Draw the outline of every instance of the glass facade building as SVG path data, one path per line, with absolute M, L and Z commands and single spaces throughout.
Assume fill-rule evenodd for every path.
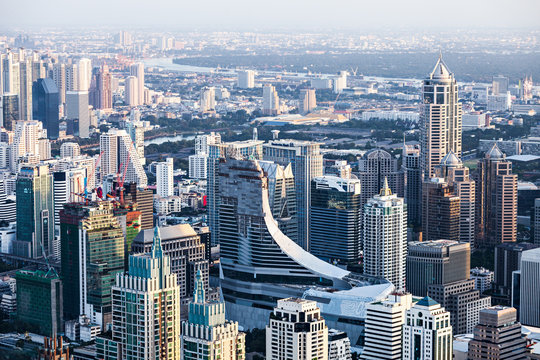
M 33 119 L 38 120 L 42 122 L 47 131 L 47 137 L 50 139 L 57 139 L 59 135 L 59 92 L 58 88 L 53 80 L 48 78 L 42 78 L 44 79 L 39 79 L 33 83 L 32 90 L 33 104 L 32 108 L 33 110 Z

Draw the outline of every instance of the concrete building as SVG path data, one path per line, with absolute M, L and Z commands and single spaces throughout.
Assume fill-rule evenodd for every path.
M 292 360 L 309 359 L 328 360 L 328 329 L 318 307 L 316 302 L 302 299 L 292 298 L 285 299 L 278 300 L 277 304 L 270 316 L 269 323 L 266 328 L 266 353 L 268 358 L 277 360 L 294 359 Z
M 495 144 L 490 151 L 486 153 L 485 158 L 478 162 L 477 170 L 475 175 L 476 187 L 476 216 L 475 214 L 477 242 L 479 246 L 495 246 L 501 243 L 510 242 L 515 242 L 517 237 L 517 175 L 512 173 L 512 163 L 506 160 L 504 155 Z
M 166 197 L 174 195 L 174 169 L 173 158 L 167 158 L 165 162 L 158 163 L 156 167 L 156 175 L 157 195 L 161 197 Z
M 135 360 L 152 359 L 175 360 L 181 358 L 180 338 L 181 334 L 180 313 L 180 296 L 176 276 L 171 270 L 170 258 L 164 254 L 161 244 L 159 231 L 156 227 L 151 254 L 145 254 L 129 255 L 129 271 L 125 274 L 116 274 L 116 283 L 112 288 L 112 307 L 113 317 L 111 338 L 99 337 L 96 340 L 98 358 L 117 360 L 131 359 Z
M 33 120 L 37 120 L 43 122 L 43 128 L 47 130 L 47 137 L 50 139 L 57 139 L 59 135 L 59 105 L 65 103 L 65 89 L 63 93 L 52 80 L 47 78 L 45 79 L 39 79 L 33 83 L 32 92 L 32 102 Z M 59 97 L 63 100 L 59 103 Z
M 422 195 L 422 239 L 428 241 L 442 239 L 456 241 L 460 241 L 460 200 L 459 196 L 455 195 L 454 186 L 450 185 L 444 178 L 433 177 L 423 182 Z
M 346 333 L 333 329 L 328 329 L 328 360 L 351 360 L 352 358 L 350 343 L 350 339 L 348 338 Z
M 252 70 L 243 70 L 237 72 L 238 76 L 237 85 L 239 88 L 246 89 L 255 87 L 255 72 Z
M 534 212 L 533 217 L 534 221 L 533 222 L 534 230 L 533 237 L 534 243 L 540 246 L 540 198 L 536 198 L 534 204 Z
M 386 300 L 372 303 L 366 305 L 367 312 L 366 319 L 364 349 L 360 358 L 362 360 L 402 360 L 403 338 L 403 325 L 405 325 L 405 320 L 406 312 L 411 309 L 413 303 L 411 294 L 398 294 L 397 293 L 389 296 Z
M 268 84 L 263 86 L 263 94 L 262 115 L 277 115 L 281 113 L 280 100 L 274 86 Z
M 403 199 L 392 193 L 386 180 L 378 195 L 376 195 L 365 204 L 363 215 L 363 239 L 364 261 L 364 274 L 371 276 L 384 278 L 392 283 L 398 291 L 405 291 L 405 270 L 407 251 L 407 211 Z
M 445 155 L 451 151 L 459 157 L 461 157 L 462 147 L 462 107 L 458 100 L 458 86 L 453 74 L 450 71 L 441 56 L 427 79 L 423 80 L 422 97 L 422 108 L 420 112 L 420 142 L 422 151 L 421 162 L 425 179 L 428 179 L 434 176 L 434 167 L 441 163 Z
M 416 303 L 411 309 L 407 310 L 405 323 L 403 327 L 403 360 L 451 360 L 453 356 L 452 326 L 450 324 L 450 313 L 434 300 L 426 296 L 426 297 Z
M 124 102 L 129 106 L 137 106 L 139 105 L 139 101 L 138 86 L 139 86 L 137 78 L 134 76 L 129 76 L 125 79 Z
M 96 109 L 110 109 L 113 107 L 112 96 L 112 83 L 113 77 L 109 70 L 107 65 L 104 65 L 100 68 L 94 68 L 91 81 L 89 93 L 89 100 L 90 104 Z
M 422 184 L 422 170 L 420 166 L 420 145 L 408 145 L 404 144 L 402 156 L 402 170 L 404 174 L 404 197 L 407 208 L 408 222 L 412 224 L 420 224 L 422 212 L 421 198 Z
M 509 81 L 508 77 L 505 77 L 501 75 L 497 76 L 494 76 L 492 80 L 492 94 L 494 95 L 505 94 L 508 90 L 509 92 Z
M 89 130 L 90 128 L 90 115 L 89 108 L 88 91 L 66 91 L 66 119 L 76 121 L 78 125 L 76 129 L 78 130 L 75 134 L 82 138 L 89 138 L 90 134 Z
M 72 142 L 63 142 L 60 148 L 60 157 L 63 158 L 70 158 L 78 156 L 80 156 L 80 147 L 78 143 Z
M 521 258 L 520 298 L 520 314 L 519 318 L 522 324 L 536 327 L 540 327 L 540 248 L 528 250 L 523 252 Z
M 352 262 L 359 259 L 361 243 L 360 232 L 361 221 L 360 199 L 361 185 L 359 179 L 345 179 L 333 176 L 317 177 L 312 180 L 310 219 L 310 253 L 328 261 Z M 288 236 L 293 239 L 290 235 L 284 232 Z
M 200 100 L 200 113 L 215 111 L 216 104 L 215 99 L 215 88 L 213 87 L 205 87 L 201 89 Z
M 501 359 L 510 360 L 525 359 L 526 354 L 527 340 L 521 333 L 521 325 L 517 320 L 517 314 L 516 309 L 505 307 L 497 306 L 481 310 L 479 323 L 474 329 L 474 337 L 469 343 L 468 359 L 473 360 L 497 360 Z
M 209 259 L 206 249 L 207 245 L 189 224 L 181 224 L 177 225 L 160 228 L 161 240 L 163 251 L 165 255 L 169 256 L 171 265 L 171 272 L 175 273 L 178 282 L 180 297 L 182 304 L 186 304 L 195 289 L 196 274 L 200 271 L 205 291 L 209 289 Z M 150 252 L 153 242 L 153 229 L 147 229 L 140 232 L 133 241 L 131 250 L 133 254 L 144 254 Z
M 406 289 L 415 296 L 422 296 L 428 293 L 428 285 L 433 284 L 444 284 L 451 283 L 469 278 L 470 268 L 470 244 L 446 240 L 437 240 L 435 241 L 414 242 L 408 243 L 408 252 L 406 264 Z
M 209 148 L 210 145 L 221 144 L 221 135 L 218 133 L 210 132 L 209 134 L 197 135 L 195 139 L 195 154 L 204 154 L 208 155 L 210 153 Z
M 145 82 L 144 73 L 144 63 L 135 63 L 130 66 L 130 75 L 136 78 L 136 85 L 135 83 L 137 97 L 136 101 L 136 105 L 145 105 L 144 96 L 144 86 Z
M 484 268 L 477 268 L 479 267 L 471 269 L 470 274 L 470 278 L 475 281 L 475 289 L 480 291 L 481 294 L 486 291 L 491 289 L 494 281 L 494 272 Z
M 300 89 L 299 108 L 299 113 L 304 114 L 306 114 L 310 112 L 317 106 L 316 102 L 316 98 L 315 89 L 302 89 L 301 91 Z
M 323 157 L 320 151 L 320 144 L 314 142 L 293 140 L 277 139 L 269 142 L 263 145 L 264 160 L 272 161 L 285 167 L 291 164 L 295 182 L 298 229 L 298 244 L 306 250 L 310 250 L 310 243 L 309 236 L 310 232 L 311 202 L 311 181 L 316 177 L 323 176 Z
M 189 304 L 188 320 L 182 323 L 181 349 L 183 360 L 197 360 L 202 358 L 212 360 L 245 360 L 245 334 L 239 331 L 239 327 L 237 322 L 227 321 L 225 318 L 225 303 L 222 301 L 210 301 L 205 298 L 205 287 L 201 272 L 197 271 L 195 286 L 193 290 L 193 300 Z
M 189 156 L 189 177 L 195 179 L 206 179 L 207 177 L 208 159 L 208 155 L 204 154 L 195 154 Z

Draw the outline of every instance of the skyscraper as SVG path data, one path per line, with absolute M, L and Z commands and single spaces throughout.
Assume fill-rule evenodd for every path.
M 519 318 L 522 324 L 536 327 L 540 327 L 540 248 L 528 250 L 523 252 L 521 258 L 521 269 L 520 292 L 520 314 Z
M 328 329 L 318 307 L 316 302 L 303 299 L 291 298 L 278 300 L 277 304 L 270 316 L 269 323 L 266 328 L 266 354 L 270 359 L 279 360 L 291 359 L 295 360 L 306 359 L 328 360 Z
M 219 209 L 219 204 L 220 198 L 219 191 L 218 167 L 220 160 L 229 157 L 253 157 L 257 159 L 262 159 L 263 155 L 263 150 L 262 146 L 265 141 L 255 140 L 244 141 L 225 143 L 207 143 L 208 147 L 208 154 L 207 189 L 208 222 L 212 236 L 212 246 L 218 245 L 220 238 L 218 225 Z
M 17 240 L 13 242 L 13 253 L 18 256 L 36 259 L 45 256 L 53 257 L 54 241 L 54 212 L 53 189 L 53 181 L 47 165 L 22 167 L 17 178 L 16 191 L 17 197 L 16 201 L 17 217 Z
M 535 199 L 533 211 L 534 211 L 533 216 L 534 221 L 533 224 L 534 230 L 533 237 L 534 243 L 540 246 L 540 198 L 536 198 L 538 199 Z
M 255 86 L 255 72 L 252 70 L 240 70 L 242 71 L 238 71 L 238 76 L 237 85 L 238 87 L 243 89 L 252 88 Z
M 57 139 L 59 135 L 59 91 L 53 80 L 47 78 L 43 79 L 39 79 L 33 83 L 32 92 L 33 103 L 32 107 L 33 111 L 33 119 L 41 121 L 43 123 L 43 127 L 47 130 L 47 137 L 50 139 Z M 65 102 L 65 92 L 63 101 Z
M 203 280 L 200 270 L 196 275 L 195 287 L 193 293 L 193 301 L 189 303 L 189 309 L 188 320 L 182 323 L 182 358 L 185 360 L 197 360 L 203 358 L 211 360 L 245 360 L 245 334 L 239 331 L 238 323 L 225 320 L 225 303 L 221 301 L 208 301 L 205 296 L 205 289 Z
M 395 293 L 390 295 L 386 300 L 379 302 L 371 303 L 366 305 L 366 314 L 365 337 L 364 350 L 361 355 L 360 359 L 365 360 L 382 360 L 386 359 L 397 360 L 402 360 L 403 334 L 402 328 L 405 323 L 405 316 L 407 311 L 411 308 L 413 303 L 411 294 L 399 294 Z
M 498 76 L 494 76 L 492 80 L 492 93 L 493 95 L 506 94 L 509 89 L 509 79 L 506 77 L 500 75 Z
M 364 274 L 371 276 L 384 278 L 393 283 L 397 291 L 405 291 L 405 270 L 407 251 L 407 214 L 403 199 L 392 193 L 386 180 L 379 194 L 370 199 L 364 207 L 363 222 Z
M 125 80 L 124 102 L 128 105 L 131 106 L 138 106 L 139 104 L 139 94 L 138 92 L 139 88 L 138 79 L 134 76 L 128 76 Z
M 267 84 L 263 86 L 263 100 L 262 111 L 263 115 L 276 115 L 280 114 L 280 100 L 274 86 Z
M 423 182 L 422 195 L 422 240 L 437 240 L 441 239 L 457 241 L 460 241 L 460 200 L 459 196 L 454 195 L 454 187 L 450 185 L 443 178 L 433 177 Z
M 485 158 L 478 162 L 477 169 L 475 176 L 476 186 L 476 229 L 477 239 L 480 246 L 494 246 L 501 243 L 508 242 L 515 242 L 517 237 L 517 175 L 512 173 L 512 163 L 506 160 L 505 155 L 501 152 L 495 143 L 491 150 L 486 153 Z
M 470 275 L 470 244 L 453 241 L 443 240 L 438 240 L 434 241 L 414 242 L 408 243 L 408 253 L 406 261 L 406 289 L 415 296 L 426 296 L 429 284 L 445 284 L 467 279 Z
M 114 360 L 142 360 L 151 359 L 174 360 L 181 358 L 180 339 L 181 334 L 180 313 L 180 296 L 176 276 L 171 270 L 170 258 L 163 253 L 159 231 L 156 226 L 151 254 L 129 255 L 129 271 L 125 274 L 116 274 L 116 283 L 112 288 L 112 307 L 113 317 L 111 338 L 101 337 L 96 338 L 97 354 L 99 358 Z
M 464 242 L 469 242 L 473 248 L 475 244 L 475 209 L 476 197 L 475 190 L 476 188 L 474 180 L 470 179 L 469 174 L 469 168 L 465 167 L 456 155 L 451 150 L 443 159 L 440 165 L 435 168 L 436 177 L 444 178 L 448 185 L 453 187 L 453 193 L 459 197 L 460 210 L 459 229 L 459 241 Z M 431 216 L 428 212 L 427 217 Z
M 165 197 L 172 196 L 174 192 L 174 188 L 173 173 L 173 158 L 167 158 L 165 162 L 158 163 L 156 167 L 156 177 L 157 191 L 157 195 L 161 197 Z
M 315 89 L 301 89 L 300 91 L 299 106 L 299 112 L 303 114 L 306 114 L 310 112 L 317 106 L 316 103 L 316 98 Z
M 13 93 L 5 93 L 1 95 L 2 99 L 2 125 L 5 129 L 10 131 L 14 130 L 14 122 L 20 120 L 19 103 L 19 98 L 17 94 Z
M 58 99 L 59 104 L 65 104 L 66 84 L 66 73 L 65 64 L 60 63 L 53 64 L 51 73 L 50 77 L 53 81 L 56 86 L 57 90 L 57 94 L 56 95 Z
M 113 105 L 112 100 L 112 74 L 109 73 L 108 66 L 105 65 L 100 68 L 94 68 L 89 93 L 89 100 L 90 104 L 96 109 L 111 109 Z
M 422 180 L 422 171 L 420 165 L 420 146 L 418 145 L 413 146 L 404 144 L 402 156 L 402 170 L 404 173 L 404 197 L 407 208 L 408 222 L 412 224 L 420 224 L 421 220 L 422 206 L 421 202 Z
M 86 58 L 81 58 L 78 62 L 79 77 L 78 81 L 79 87 L 77 90 L 84 91 L 89 91 L 92 75 L 92 69 L 91 60 Z
M 111 304 L 112 300 L 111 290 L 116 274 L 124 271 L 124 235 L 118 220 L 114 215 L 112 202 L 103 201 L 95 204 L 71 203 L 66 204 L 60 212 L 61 264 L 61 273 L 65 288 L 65 297 L 64 310 L 66 319 L 76 319 L 80 314 L 84 314 L 103 329 L 112 322 Z
M 147 187 L 147 177 L 131 139 L 125 130 L 112 129 L 100 136 L 100 151 L 103 152 L 101 163 L 101 174 L 102 178 L 108 175 L 122 174 L 127 165 L 125 183 L 134 182 L 140 187 Z
M 20 82 L 19 87 L 19 108 L 20 120 L 32 120 L 33 113 L 32 110 L 32 63 L 31 58 L 21 60 L 19 63 L 19 72 L 20 70 L 19 79 Z
M 264 160 L 272 161 L 285 167 L 291 164 L 295 182 L 298 229 L 298 244 L 306 250 L 310 249 L 309 235 L 311 200 L 311 182 L 313 178 L 323 176 L 323 157 L 320 151 L 320 144 L 314 142 L 282 139 L 280 140 L 272 140 L 263 146 L 264 156 Z
M 404 197 L 404 173 L 399 169 L 397 159 L 385 150 L 379 149 L 375 149 L 367 151 L 358 162 L 358 177 L 362 185 L 361 198 L 361 205 L 362 209 L 369 199 L 378 194 L 386 179 L 392 192 L 399 197 Z
M 310 219 L 310 253 L 328 261 L 337 260 L 347 263 L 357 261 L 360 256 L 360 225 L 361 221 L 360 200 L 361 185 L 359 179 L 344 179 L 332 176 L 315 177 L 312 181 Z
M 136 78 L 137 98 L 136 105 L 143 105 L 144 103 L 144 85 L 145 81 L 144 74 L 144 64 L 142 63 L 135 63 L 130 66 L 130 75 L 135 77 Z
M 76 135 L 82 138 L 88 138 L 90 135 L 90 121 L 89 104 L 88 91 L 66 91 L 66 119 L 76 121 L 78 125 L 76 129 Z
M 204 112 L 213 111 L 215 110 L 215 88 L 213 87 L 205 87 L 201 89 L 200 100 L 200 112 Z
M 479 323 L 474 330 L 474 338 L 469 342 L 468 359 L 475 360 L 523 359 L 525 358 L 527 341 L 521 334 L 521 325 L 517 320 L 517 314 L 516 309 L 507 307 L 497 306 L 480 310 L 480 316 Z
M 458 86 L 453 74 L 450 71 L 440 56 L 433 70 L 430 74 L 428 78 L 423 81 L 422 97 L 423 101 L 423 105 L 420 114 L 420 142 L 422 151 L 421 162 L 424 178 L 428 179 L 434 176 L 434 167 L 441 163 L 443 157 L 451 151 L 459 157 L 461 157 L 462 147 L 462 107 L 458 100 Z
M 403 327 L 403 360 L 451 360 L 453 357 L 453 348 L 452 327 L 450 324 L 450 313 L 444 309 L 441 305 L 429 297 L 425 297 L 414 305 L 411 309 L 407 310 L 405 323 Z

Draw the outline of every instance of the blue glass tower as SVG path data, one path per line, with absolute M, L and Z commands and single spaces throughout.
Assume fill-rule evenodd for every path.
M 33 119 L 38 120 L 42 122 L 47 131 L 47 137 L 50 139 L 57 139 L 59 135 L 59 91 L 53 80 L 48 78 L 40 78 L 35 81 L 32 88 L 33 106 Z

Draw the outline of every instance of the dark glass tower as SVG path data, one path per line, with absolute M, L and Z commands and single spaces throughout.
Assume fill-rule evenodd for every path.
M 21 120 L 19 114 L 19 98 L 17 94 L 10 93 L 12 94 L 4 94 L 2 98 L 2 107 L 3 121 L 2 125 L 5 129 L 10 131 L 14 130 L 14 121 Z
M 47 137 L 50 139 L 57 139 L 59 135 L 59 91 L 53 80 L 48 78 L 42 78 L 44 79 L 39 79 L 33 83 L 32 93 L 33 95 L 33 119 L 38 120 L 42 122 L 47 131 Z

